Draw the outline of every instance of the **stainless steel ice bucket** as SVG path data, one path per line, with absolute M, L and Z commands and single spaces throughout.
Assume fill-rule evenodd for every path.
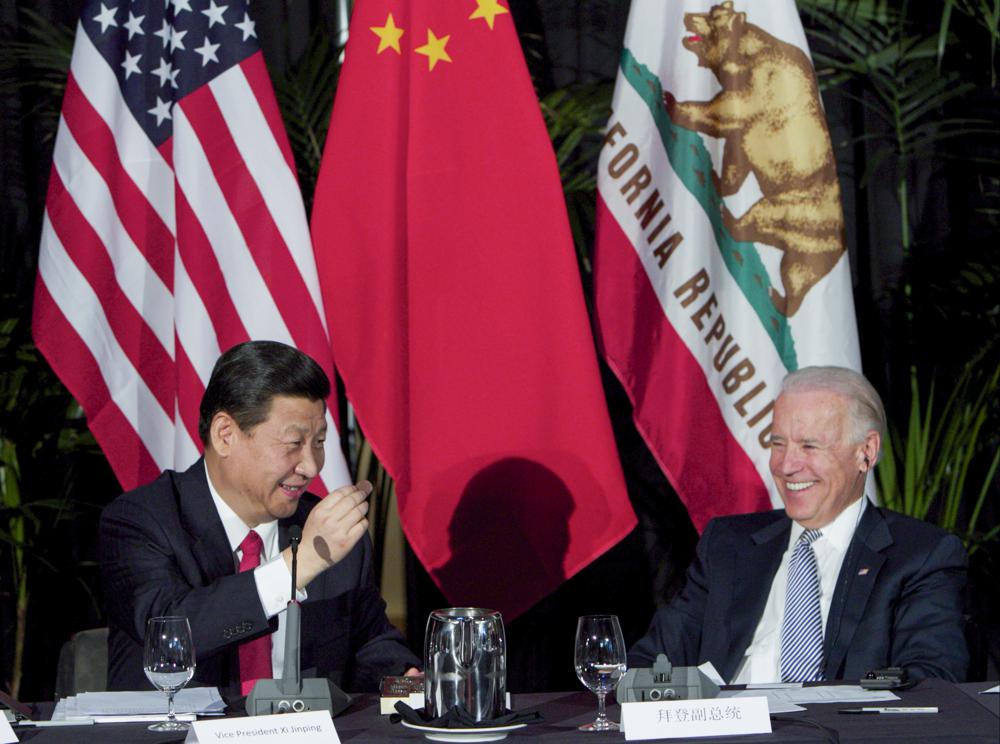
M 428 618 L 425 645 L 425 703 L 427 712 L 434 717 L 442 715 L 455 706 L 461 706 L 479 722 L 501 716 L 505 710 L 506 674 L 505 635 L 501 615 L 497 611 L 479 608 L 448 608 L 433 611 Z

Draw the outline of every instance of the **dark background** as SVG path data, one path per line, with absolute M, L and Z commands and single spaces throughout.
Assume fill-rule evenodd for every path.
M 927 390 L 933 380 L 945 396 L 971 359 L 988 372 L 997 367 L 1000 182 L 996 129 L 998 110 L 994 49 L 977 19 L 957 12 L 951 23 L 961 41 L 940 66 L 974 88 L 959 103 L 944 103 L 937 114 L 989 121 L 982 134 L 965 137 L 951 152 L 926 154 L 917 147 L 909 158 L 880 158 L 879 139 L 889 128 L 869 107 L 873 94 L 862 76 L 831 83 L 823 94 L 841 178 L 864 371 L 884 396 L 892 420 L 904 424 L 911 405 L 911 378 Z M 40 229 L 60 92 L 31 79 L 44 64 L 11 54 L 11 43 L 38 37 L 37 24 L 24 10 L 44 19 L 55 45 L 74 26 L 82 2 L 0 0 L 0 45 L 4 45 L 0 174 L 3 187 L 0 232 L 0 373 L 0 435 L 16 444 L 22 501 L 29 504 L 27 541 L 29 598 L 22 699 L 52 699 L 58 648 L 74 631 L 102 625 L 100 587 L 94 562 L 97 513 L 121 490 L 85 428 L 83 416 L 30 344 L 30 311 Z M 629 492 L 641 523 L 634 533 L 523 616 L 507 623 L 511 690 L 575 689 L 571 643 L 578 614 L 617 612 L 629 642 L 641 635 L 653 610 L 678 588 L 697 536 L 683 508 L 632 426 L 628 399 L 606 369 L 604 380 Z M 509 0 L 540 98 L 558 89 L 611 91 L 629 10 L 625 0 Z M 319 35 L 342 38 L 334 2 L 258 0 L 250 8 L 274 80 L 296 75 Z M 995 540 L 973 555 L 969 634 L 975 660 L 971 678 L 998 677 L 997 549 Z M 14 658 L 15 589 L 9 542 L 0 541 L 0 687 L 6 688 Z M 427 611 L 447 604 L 411 555 L 408 562 L 409 638 L 419 654 Z M 900 167 L 907 171 L 914 232 L 910 246 L 901 246 L 897 177 Z M 931 36 L 941 21 L 938 3 L 908 4 L 908 29 Z M 836 47 L 823 23 L 803 14 L 819 70 L 821 55 Z M 994 400 L 979 444 L 988 454 L 1000 444 Z M 998 490 L 995 482 L 979 522 L 992 525 L 998 522 Z M 588 229 L 585 219 L 580 237 L 584 285 L 589 292 Z M 15 539 L 4 511 L 0 538 Z M 974 483 L 985 476 L 982 465 L 969 476 Z

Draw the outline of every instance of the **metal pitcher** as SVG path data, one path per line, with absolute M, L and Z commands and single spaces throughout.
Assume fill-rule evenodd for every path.
M 500 612 L 479 608 L 448 608 L 433 611 L 428 618 L 425 645 L 425 704 L 427 712 L 434 717 L 442 716 L 454 706 L 461 706 L 478 721 L 493 719 L 504 714 L 506 698 L 506 675 L 505 634 Z

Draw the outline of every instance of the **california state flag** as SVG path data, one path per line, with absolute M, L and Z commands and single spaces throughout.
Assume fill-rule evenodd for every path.
M 712 516 L 781 506 L 768 471 L 770 414 L 785 373 L 807 365 L 861 366 L 835 162 L 803 30 L 793 1 L 748 2 L 634 0 L 600 161 L 595 280 L 599 335 L 605 356 L 633 399 L 636 423 L 700 530 Z

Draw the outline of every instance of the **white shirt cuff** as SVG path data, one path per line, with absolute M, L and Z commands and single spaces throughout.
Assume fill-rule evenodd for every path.
M 259 597 L 266 616 L 270 618 L 285 610 L 290 600 L 291 582 L 291 573 L 280 553 L 272 559 L 254 569 L 254 576 Z M 297 601 L 302 602 L 307 598 L 307 593 L 303 588 L 296 592 Z

